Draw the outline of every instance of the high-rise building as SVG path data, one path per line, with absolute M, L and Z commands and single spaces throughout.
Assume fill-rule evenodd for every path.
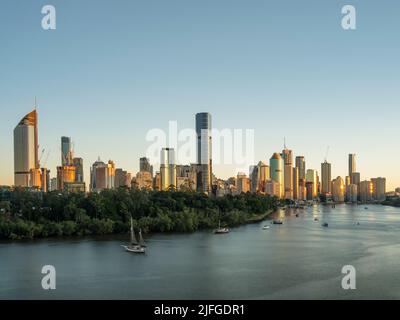
M 38 117 L 36 109 L 33 110 L 22 118 L 14 130 L 14 185 L 18 187 L 31 187 L 35 186 L 40 187 L 37 180 L 41 180 L 36 176 L 41 174 L 39 169 L 38 148 Z
M 258 169 L 257 165 L 254 165 L 250 166 L 249 172 L 250 186 L 250 190 L 252 193 L 256 193 L 258 188 Z
M 306 179 L 306 169 L 305 160 L 304 156 L 297 156 L 295 160 L 295 166 L 298 168 L 299 172 L 299 180 L 302 179 Z
M 332 197 L 334 202 L 344 202 L 345 198 L 345 185 L 343 180 L 339 175 L 337 178 L 332 181 Z
M 115 169 L 116 171 L 115 163 L 111 160 L 109 160 L 107 164 L 107 183 L 106 187 L 107 189 L 111 189 L 115 188 Z
M 62 138 L 61 136 L 61 160 L 62 166 L 69 166 L 73 164 L 73 157 L 71 145 L 71 139 L 72 138 L 63 136 Z
M 91 176 L 90 177 L 90 190 L 93 192 L 98 192 L 102 190 L 107 188 L 107 165 L 99 159 L 92 165 L 90 172 Z
M 368 180 L 364 180 L 359 183 L 359 197 L 361 202 L 364 203 L 371 201 L 373 198 L 373 186 L 372 182 Z
M 373 200 L 378 201 L 385 201 L 386 199 L 386 178 L 379 177 L 377 178 L 373 178 L 371 179 L 373 190 Z
M 351 179 L 350 177 L 351 183 L 352 184 L 354 184 L 359 185 L 361 180 L 360 173 L 358 172 L 352 172 Z
M 299 169 L 298 167 L 294 167 L 293 170 L 293 199 L 298 200 L 299 198 Z
M 163 148 L 161 152 L 161 164 L 160 168 L 161 180 L 161 190 L 168 190 L 172 188 L 175 189 L 176 187 L 176 169 L 175 156 L 175 152 L 173 148 Z
M 238 194 L 242 193 L 246 193 L 250 191 L 250 181 L 248 177 L 247 177 L 245 173 L 238 173 L 236 183 L 237 181 L 237 190 Z
M 282 158 L 280 154 L 278 153 L 274 153 L 270 159 L 270 174 L 271 180 L 275 181 L 279 186 L 279 190 L 278 197 L 283 199 L 284 195 L 284 163 Z
M 148 158 L 144 157 L 143 157 L 139 159 L 140 163 L 140 172 L 150 172 L 151 176 L 153 176 L 153 166 L 150 164 L 150 160 Z
M 132 179 L 131 174 L 124 170 L 120 168 L 117 168 L 115 171 L 115 188 L 125 187 L 130 188 L 131 186 L 131 181 Z
M 75 182 L 78 182 L 83 183 L 84 181 L 83 163 L 83 159 L 81 158 L 73 158 L 73 167 L 74 165 L 76 169 Z
M 285 199 L 293 199 L 293 157 L 292 150 L 287 149 L 286 146 L 282 152 L 282 156 L 284 163 L 284 195 Z
M 279 198 L 281 197 L 281 185 L 277 182 L 273 180 L 267 180 L 265 183 L 265 193 L 271 196 L 275 196 Z
M 325 195 L 331 194 L 331 164 L 329 163 L 325 160 L 324 163 L 321 164 L 321 192 L 324 196 Z
M 298 198 L 299 200 L 303 201 L 307 199 L 306 179 L 304 177 L 303 179 L 299 179 L 299 185 L 298 183 L 299 188 L 298 193 L 299 193 Z
M 354 154 L 349 154 L 349 165 L 348 170 L 349 168 L 349 172 L 348 176 L 350 177 L 352 185 L 353 184 L 357 184 L 352 181 L 352 176 L 355 171 L 356 173 L 356 155 Z
M 308 189 L 311 183 L 312 185 L 312 190 L 311 194 L 313 199 L 314 199 L 317 197 L 318 193 L 318 182 L 317 173 L 316 171 L 312 169 L 308 169 L 306 172 L 306 186 Z M 307 196 L 307 200 L 312 200 L 308 198 L 310 197 L 308 196 Z M 307 193 L 308 195 L 309 191 L 307 188 Z
M 75 183 L 76 179 L 76 169 L 74 166 L 70 165 L 68 166 L 58 166 L 57 169 L 57 189 L 61 191 L 65 190 L 65 185 L 69 183 Z
M 197 162 L 200 167 L 197 183 L 198 191 L 202 192 L 209 193 L 211 189 L 212 179 L 212 143 L 211 130 L 212 126 L 210 113 L 196 113 L 196 124 L 197 146 Z
M 350 184 L 346 186 L 346 201 L 354 203 L 357 203 L 358 199 L 358 186 L 355 184 Z

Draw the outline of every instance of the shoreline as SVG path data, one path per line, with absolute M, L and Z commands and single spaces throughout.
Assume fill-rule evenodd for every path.
M 121 238 L 127 235 L 127 233 L 111 233 L 109 234 L 97 234 L 75 235 L 63 235 L 59 236 L 28 238 L 28 237 L 17 239 L 0 239 L 0 244 L 23 243 L 32 243 L 37 241 L 48 240 L 81 240 L 90 238 L 111 237 L 116 236 Z M 230 228 L 234 228 L 250 224 L 253 224 L 261 222 L 265 220 L 273 213 L 279 209 L 271 209 L 261 214 L 253 214 L 242 223 L 240 223 L 228 226 Z M 149 236 L 153 234 L 189 234 L 201 231 L 213 230 L 213 228 L 198 228 L 192 232 L 176 231 L 159 231 L 149 232 L 145 234 Z

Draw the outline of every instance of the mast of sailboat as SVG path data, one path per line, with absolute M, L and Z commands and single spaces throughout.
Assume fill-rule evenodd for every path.
M 140 246 L 145 247 L 146 247 L 146 244 L 143 238 L 141 229 L 139 229 L 139 242 Z
M 130 227 L 131 235 L 131 244 L 133 245 L 137 245 L 138 243 L 135 236 L 133 228 L 133 222 L 132 215 L 130 219 L 131 229 Z

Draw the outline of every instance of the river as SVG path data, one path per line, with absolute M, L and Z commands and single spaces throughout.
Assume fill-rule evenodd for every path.
M 153 234 L 147 238 L 148 252 L 145 256 L 126 253 L 121 246 L 129 239 L 121 236 L 84 238 L 51 239 L 17 242 L 0 242 L 0 299 L 373 299 L 400 299 L 400 208 L 387 207 L 378 205 L 358 206 L 342 204 L 333 208 L 329 206 L 315 206 L 300 210 L 289 209 L 277 211 L 269 219 L 283 218 L 284 225 L 272 225 L 270 220 L 258 223 L 233 228 L 229 234 L 215 235 L 210 231 L 203 231 L 190 234 Z M 56 270 L 56 290 L 43 290 L 41 284 L 42 277 L 41 270 L 44 265 L 53 265 Z M 344 265 L 353 265 L 356 270 L 356 290 L 343 290 L 341 284 L 343 276 L 341 272 Z M 321 227 L 322 222 L 330 223 L 328 228 Z M 269 230 L 261 230 L 264 225 L 270 225 Z M 313 221 L 316 216 L 320 221 Z

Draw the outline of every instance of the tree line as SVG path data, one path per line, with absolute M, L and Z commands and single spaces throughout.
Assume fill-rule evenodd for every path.
M 233 226 L 245 223 L 258 216 L 277 208 L 280 202 L 277 198 L 266 195 L 247 193 L 233 196 L 229 195 L 222 197 L 210 197 L 202 193 L 177 191 L 151 191 L 121 188 L 112 190 L 105 190 L 99 193 L 63 193 L 55 192 L 43 193 L 17 189 L 11 192 L 8 199 L 0 200 L 0 239 L 27 239 L 58 236 L 118 234 L 127 233 L 130 227 L 130 217 L 132 217 L 135 230 L 141 228 L 145 233 L 152 232 L 192 232 L 200 229 L 215 228 L 221 220 L 222 225 Z

